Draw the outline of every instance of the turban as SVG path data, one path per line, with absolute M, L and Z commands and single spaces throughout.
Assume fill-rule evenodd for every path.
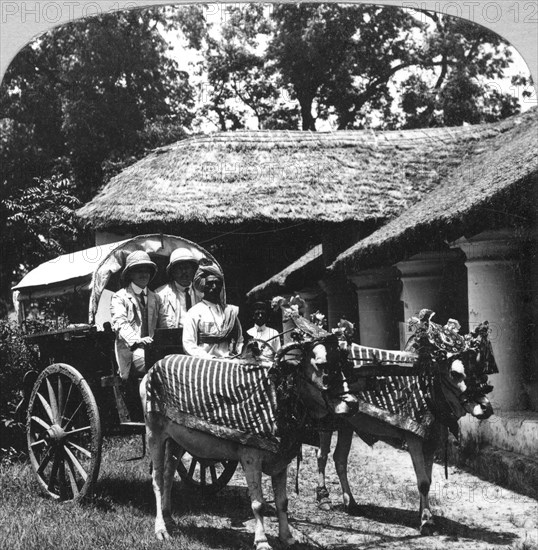
M 224 279 L 223 275 L 221 271 L 217 266 L 213 265 L 203 265 L 198 268 L 193 279 L 193 284 L 194 288 L 200 292 L 203 292 L 206 278 L 209 276 L 214 276 L 220 279 L 224 284 Z

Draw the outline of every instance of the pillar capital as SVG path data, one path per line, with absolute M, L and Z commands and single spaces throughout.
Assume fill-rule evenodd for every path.
M 323 290 L 317 284 L 316 286 L 308 287 L 300 289 L 297 293 L 305 300 L 314 300 L 319 297 L 323 295 Z
M 519 249 L 522 243 L 527 239 L 522 236 L 517 234 L 513 229 L 505 229 L 486 231 L 468 238 L 461 238 L 452 243 L 452 247 L 461 249 L 464 253 L 467 259 L 466 263 L 492 260 L 503 261 L 510 261 L 516 259 L 519 253 Z
M 451 245 L 459 248 L 465 253 L 469 292 L 468 296 L 469 326 L 471 330 L 480 323 L 487 320 L 491 328 L 491 339 L 493 350 L 500 372 L 490 377 L 494 389 L 490 397 L 495 408 L 507 410 L 518 410 L 528 406 L 524 380 L 527 367 L 525 335 L 529 332 L 529 317 L 531 305 L 527 303 L 529 292 L 533 284 L 525 267 L 528 256 L 523 253 L 532 235 L 508 229 L 501 229 L 488 231 L 456 241 Z
M 323 279 L 318 280 L 317 282 L 319 286 L 326 294 L 328 296 L 340 294 L 348 294 L 350 290 L 349 282 L 343 274 L 339 273 L 330 273 L 325 275 Z
M 415 255 L 406 260 L 397 263 L 396 267 L 404 277 L 441 277 L 446 268 L 447 264 L 461 260 L 461 253 L 456 250 L 447 250 L 439 252 L 426 252 Z
M 399 274 L 396 268 L 392 266 L 365 270 L 348 275 L 348 279 L 356 286 L 357 290 L 364 290 L 387 289 L 399 278 Z

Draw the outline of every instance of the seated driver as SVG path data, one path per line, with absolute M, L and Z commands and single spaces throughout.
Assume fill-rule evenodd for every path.
M 230 304 L 225 304 L 222 299 L 224 280 L 222 273 L 215 265 L 199 266 L 192 284 L 203 293 L 202 301 L 194 305 L 185 315 L 183 322 L 183 347 L 186 354 L 197 357 L 210 358 L 229 357 L 241 352 L 243 341 L 242 327 L 238 317 L 238 307 Z

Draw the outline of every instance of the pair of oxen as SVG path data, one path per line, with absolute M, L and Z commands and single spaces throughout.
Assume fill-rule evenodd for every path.
M 418 434 L 375 417 L 360 409 L 360 394 L 353 394 L 360 369 L 353 368 L 352 344 L 344 339 L 317 329 L 299 319 L 299 340 L 281 348 L 265 371 L 276 385 L 284 380 L 287 388 L 292 388 L 292 400 L 301 404 L 310 419 L 321 419 L 329 415 L 338 419 L 338 442 L 333 456 L 341 484 L 345 509 L 351 512 L 357 506 L 351 492 L 347 476 L 347 461 L 354 432 L 369 441 L 381 440 L 405 442 L 414 466 L 420 498 L 420 533 L 425 534 L 433 533 L 434 523 L 428 500 L 434 454 L 448 425 L 454 431 L 458 418 L 468 413 L 480 419 L 487 419 L 493 412 L 486 395 L 491 389 L 487 375 L 497 371 L 489 340 L 487 322 L 470 334 L 462 337 L 450 326 L 443 327 L 431 322 L 432 311 L 424 310 L 414 322 L 414 333 L 409 345 L 416 358 L 413 367 L 424 384 L 424 390 L 433 419 L 425 433 Z M 152 395 L 152 381 L 166 365 L 166 359 L 154 364 L 141 386 L 141 396 L 146 416 L 148 443 L 152 465 L 152 482 L 156 500 L 155 534 L 159 540 L 167 539 L 174 524 L 171 513 L 171 489 L 178 461 L 185 451 L 203 459 L 232 460 L 241 463 L 247 482 L 255 523 L 254 550 L 270 550 L 263 524 L 262 472 L 271 476 L 279 528 L 279 539 L 286 547 L 295 544 L 288 522 L 286 485 L 288 465 L 299 448 L 288 440 L 285 451 L 276 452 L 213 434 L 170 418 L 156 407 L 147 406 Z M 320 432 L 320 447 L 318 451 L 318 502 L 327 507 L 328 495 L 323 479 L 330 443 L 330 432 Z M 399 367 L 389 365 L 384 372 L 400 374 Z M 200 362 L 193 359 L 189 367 L 195 369 Z M 201 362 L 207 371 L 207 360 Z

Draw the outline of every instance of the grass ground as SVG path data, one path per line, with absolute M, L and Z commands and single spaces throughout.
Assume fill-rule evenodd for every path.
M 358 439 L 354 441 L 350 465 L 350 480 L 360 507 L 360 517 L 350 517 L 342 511 L 338 482 L 332 464 L 328 466 L 328 483 L 335 509 L 329 512 L 318 510 L 313 499 L 316 481 L 314 448 L 305 446 L 299 479 L 299 495 L 295 494 L 295 462 L 291 465 L 288 485 L 291 525 L 304 550 L 396 549 L 455 550 L 501 549 L 538 550 L 538 502 L 493 485 L 464 472 L 451 468 L 449 481 L 444 480 L 441 466 L 435 465 L 431 494 L 434 512 L 437 516 L 438 533 L 430 537 L 419 537 L 416 530 L 418 498 L 411 461 L 407 453 L 382 444 L 369 448 Z M 195 493 L 185 492 L 179 482 L 174 488 L 174 518 L 179 522 L 171 541 L 160 543 L 153 536 L 154 502 L 150 481 L 148 458 L 133 462 L 124 460 L 140 453 L 140 440 L 135 438 L 117 438 L 105 441 L 101 470 L 94 500 L 85 504 L 59 503 L 48 500 L 41 495 L 28 465 L 0 463 L 0 548 L 7 550 L 130 550 L 137 549 L 182 550 L 251 549 L 253 540 L 251 512 L 244 481 L 240 469 L 225 489 L 215 496 L 203 499 Z M 278 549 L 277 527 L 273 516 L 266 521 L 271 544 Z M 271 507 L 270 479 L 264 479 L 265 493 Z

